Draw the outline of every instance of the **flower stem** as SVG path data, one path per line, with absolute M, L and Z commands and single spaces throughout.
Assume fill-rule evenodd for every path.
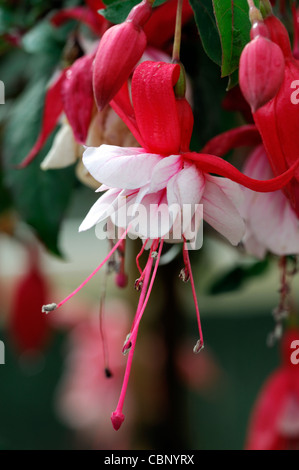
M 178 0 L 177 6 L 176 21 L 175 30 L 174 41 L 172 58 L 173 62 L 179 62 L 180 60 L 181 37 L 182 21 L 182 14 L 183 0 Z

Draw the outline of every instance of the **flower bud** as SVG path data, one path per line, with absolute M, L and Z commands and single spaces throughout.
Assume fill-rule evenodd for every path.
M 239 73 L 239 82 L 242 93 L 254 112 L 272 99 L 277 93 L 284 79 L 285 63 L 282 51 L 279 46 L 271 41 L 266 36 L 265 25 L 257 23 L 253 25 L 252 32 L 253 38 L 245 47 L 241 55 Z
M 98 108 L 101 110 L 109 103 L 120 89 L 123 84 L 129 77 L 132 71 L 144 52 L 147 44 L 147 39 L 142 27 L 149 18 L 152 10 L 151 5 L 145 0 L 132 9 L 126 21 L 120 25 L 116 25 L 108 29 L 103 36 L 100 42 L 94 62 L 93 81 L 94 94 Z
M 92 65 L 94 58 L 94 53 L 80 58 L 70 67 L 66 73 L 66 78 L 62 86 L 62 99 L 65 113 L 73 131 L 76 141 L 81 144 L 85 145 L 92 117 L 94 105 L 94 99 L 92 87 Z

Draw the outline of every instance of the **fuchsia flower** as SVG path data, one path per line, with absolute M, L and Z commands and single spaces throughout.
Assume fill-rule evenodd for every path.
M 292 353 L 297 354 L 292 345 L 295 340 L 298 348 L 299 333 L 299 329 L 291 329 L 286 332 L 282 342 L 282 364 L 269 378 L 263 388 L 258 398 L 254 408 L 247 438 L 246 450 L 298 450 L 299 446 L 299 382 L 298 365 L 292 364 L 291 359 Z
M 299 253 L 299 222 L 298 217 L 287 198 L 282 190 L 266 193 L 260 193 L 243 188 L 243 196 L 238 207 L 246 226 L 246 233 L 242 240 L 247 252 L 259 258 L 264 258 L 268 251 L 279 256 Z M 244 166 L 243 172 L 248 176 L 261 180 L 267 180 L 274 176 L 258 131 L 254 125 L 246 125 L 223 133 L 210 140 L 201 151 L 223 156 L 230 151 L 240 147 L 254 147 Z
M 291 97 L 294 90 L 292 87 L 293 82 L 299 79 L 299 61 L 295 59 L 292 53 L 289 37 L 286 29 L 282 23 L 272 14 L 263 20 L 270 33 L 271 40 L 279 46 L 284 54 L 285 64 L 284 80 L 278 92 L 273 99 L 255 112 L 253 116 L 257 127 L 262 137 L 265 148 L 273 171 L 275 175 L 280 174 L 298 160 L 299 111 L 299 107 L 291 101 Z M 298 216 L 299 214 L 299 173 L 297 169 L 295 174 L 295 178 L 288 184 L 284 190 Z
M 299 220 L 297 215 L 291 206 L 290 201 L 281 190 L 275 192 L 264 194 L 256 193 L 244 188 L 245 196 L 240 209 L 246 223 L 246 233 L 243 241 L 247 252 L 254 255 L 259 258 L 264 258 L 268 251 L 280 256 L 284 255 L 299 254 Z M 259 145 L 252 153 L 249 157 L 243 170 L 245 174 L 254 178 L 261 179 L 267 179 L 273 177 L 273 173 L 270 165 L 263 145 Z
M 259 181 L 244 175 L 227 162 L 216 156 L 189 152 L 189 146 L 193 124 L 193 115 L 189 104 L 184 97 L 177 98 L 173 89 L 181 74 L 181 66 L 159 62 L 144 62 L 135 69 L 132 81 L 132 104 L 129 97 L 128 84 L 124 85 L 111 104 L 130 129 L 143 147 L 138 149 L 103 146 L 85 150 L 84 161 L 86 167 L 97 180 L 105 185 L 101 190 L 108 189 L 91 210 L 81 225 L 80 230 L 86 229 L 104 219 L 114 221 L 116 201 L 120 200 L 127 205 L 141 203 L 148 211 L 153 204 L 158 208 L 163 202 L 168 208 L 174 201 L 179 208 L 175 216 L 158 231 L 151 233 L 155 220 L 150 219 L 149 232 L 144 232 L 141 224 L 140 236 L 147 241 L 151 240 L 150 252 L 145 268 L 141 269 L 137 256 L 137 265 L 141 275 L 135 285 L 141 289 L 139 302 L 130 333 L 123 347 L 123 353 L 129 353 L 123 385 L 118 405 L 111 418 L 114 429 L 119 429 L 124 419 L 122 411 L 132 363 L 139 325 L 150 295 L 161 256 L 165 236 L 173 229 L 184 203 L 193 206 L 198 203 L 203 203 L 205 220 L 235 245 L 242 239 L 246 227 L 237 208 L 242 194 L 237 182 L 255 190 L 264 191 L 275 190 L 287 183 L 292 176 L 294 168 L 276 178 L 265 181 Z M 182 230 L 180 237 L 183 242 L 183 255 L 185 266 L 181 274 L 184 280 L 190 279 L 199 328 L 199 339 L 193 351 L 198 353 L 204 346 L 200 317 L 187 246 L 188 231 Z M 123 234 L 102 263 L 76 290 L 60 303 L 43 306 L 43 311 L 47 313 L 61 306 L 89 281 L 92 276 L 103 266 L 122 244 L 126 234 L 131 231 L 130 223 L 123 227 Z M 230 179 L 208 175 L 209 173 L 217 173 Z M 145 243 L 140 254 L 145 250 Z

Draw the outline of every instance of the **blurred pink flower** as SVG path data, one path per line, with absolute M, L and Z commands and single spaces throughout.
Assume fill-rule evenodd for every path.
M 246 233 L 243 241 L 247 252 L 259 258 L 263 258 L 266 254 L 269 251 L 277 255 L 287 255 L 299 253 L 299 220 L 288 199 L 281 190 L 270 193 L 257 193 L 244 188 L 243 189 L 245 196 L 240 207 L 240 211 L 246 222 Z M 260 145 L 252 152 L 245 165 L 244 172 L 248 176 L 262 180 L 272 178 L 273 174 L 263 146 Z
M 290 329 L 285 335 L 282 342 L 282 364 L 269 378 L 256 402 L 251 419 L 246 445 L 246 449 L 251 450 L 299 450 L 299 375 L 298 366 L 291 363 L 291 355 L 294 351 L 291 347 L 294 340 L 299 341 L 299 329 Z
M 82 438 L 94 448 L 110 449 L 114 446 L 119 449 L 128 447 L 130 439 L 130 425 L 133 415 L 133 402 L 129 399 L 126 406 L 130 408 L 128 424 L 125 430 L 116 435 L 112 428 L 106 424 L 110 421 L 111 408 L 115 406 L 118 400 L 119 389 L 121 385 L 126 364 L 126 360 L 121 353 L 123 342 L 129 328 L 129 307 L 123 302 L 115 301 L 108 304 L 103 321 L 104 332 L 106 336 L 104 346 L 100 334 L 99 319 L 97 315 L 83 319 L 71 330 L 68 347 L 65 371 L 57 390 L 57 410 L 60 417 L 68 426 L 77 431 Z M 105 362 L 105 356 L 109 358 L 109 370 L 112 374 L 111 378 L 106 376 L 105 371 L 108 366 Z

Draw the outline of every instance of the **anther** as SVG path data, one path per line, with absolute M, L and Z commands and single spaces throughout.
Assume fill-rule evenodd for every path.
M 123 346 L 122 351 L 123 355 L 126 355 L 130 350 L 132 346 L 132 344 L 130 340 L 131 334 L 130 332 L 127 336 Z
M 195 354 L 199 354 L 204 348 L 205 347 L 203 342 L 200 340 L 199 339 L 193 349 L 193 351 Z
M 55 303 L 50 303 L 52 304 L 43 305 L 42 308 L 42 313 L 44 313 L 48 314 L 48 313 L 53 311 L 57 309 L 57 304 Z
M 134 287 L 136 291 L 140 291 L 141 290 L 143 285 L 143 281 L 138 278 L 138 280 L 137 278 L 134 284 Z
M 190 280 L 190 277 L 188 269 L 185 267 L 183 268 L 182 268 L 179 275 L 179 279 L 186 283 Z

